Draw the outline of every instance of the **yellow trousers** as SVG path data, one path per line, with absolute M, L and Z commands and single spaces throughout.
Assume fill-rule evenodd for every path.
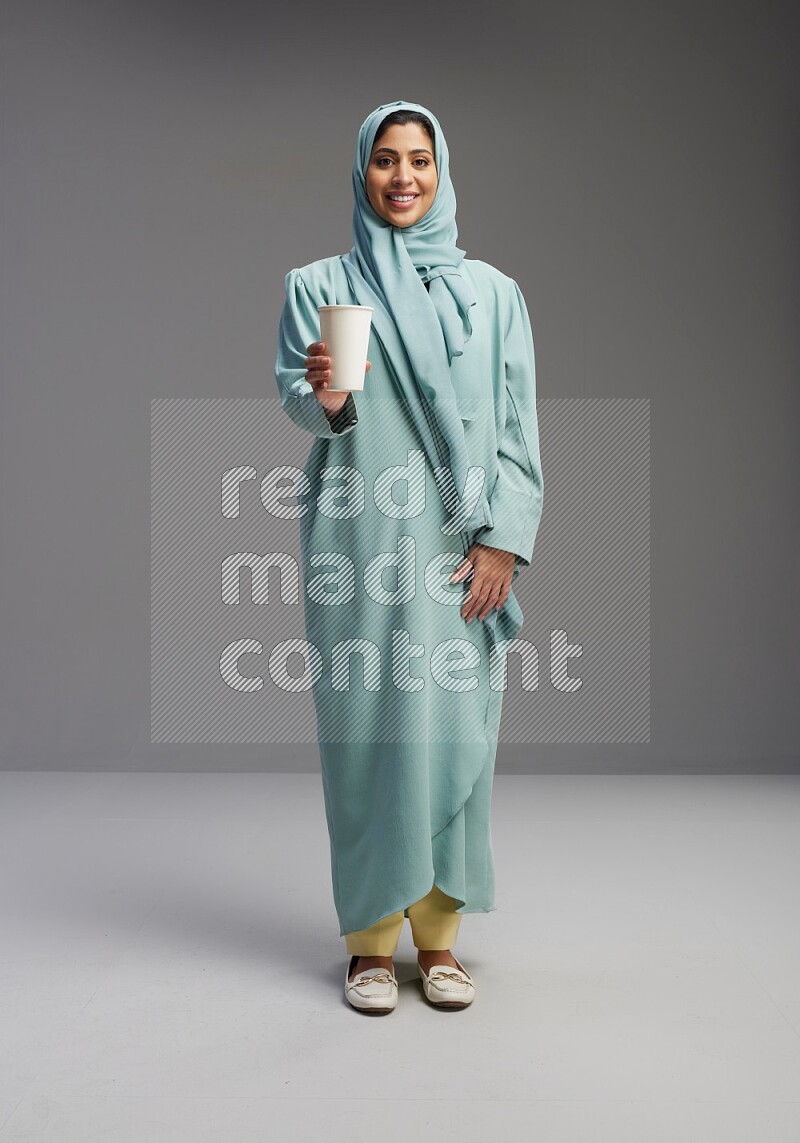
M 456 913 L 457 901 L 443 893 L 435 884 L 427 895 L 407 908 L 414 946 L 420 950 L 451 950 L 455 943 L 462 915 Z M 393 956 L 396 950 L 404 918 L 402 910 L 382 918 L 366 929 L 345 934 L 347 954 L 362 956 Z

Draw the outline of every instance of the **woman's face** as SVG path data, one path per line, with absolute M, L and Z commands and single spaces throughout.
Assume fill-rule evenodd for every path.
M 423 217 L 432 205 L 438 184 L 432 141 L 420 124 L 412 122 L 403 125 L 393 124 L 375 139 L 366 175 L 366 189 L 369 202 L 378 215 L 392 225 L 403 228 L 408 227 Z

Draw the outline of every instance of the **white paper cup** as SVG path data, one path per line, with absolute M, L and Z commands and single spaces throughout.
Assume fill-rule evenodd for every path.
M 363 390 L 373 307 L 353 305 L 318 306 L 320 318 L 321 340 L 326 343 L 326 356 L 331 357 L 331 377 L 327 387 L 328 391 L 344 391 Z

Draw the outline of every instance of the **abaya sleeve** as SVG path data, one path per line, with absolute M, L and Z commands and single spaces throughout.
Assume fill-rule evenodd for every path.
M 519 286 L 511 279 L 513 287 L 504 344 L 506 405 L 504 430 L 498 440 L 498 477 L 490 498 L 493 525 L 482 527 L 473 538 L 486 546 L 514 552 L 517 565 L 529 566 L 542 510 L 543 480 L 541 468 L 536 400 L 534 345 L 527 307 Z
M 305 378 L 306 368 L 303 363 L 309 344 L 320 340 L 318 305 L 312 298 L 298 270 L 292 268 L 285 277 L 285 301 L 280 321 L 275 374 L 283 409 L 297 425 L 318 437 L 335 437 L 351 431 L 359 421 L 354 396 L 350 393 L 341 409 L 329 418 L 316 396 L 313 387 Z

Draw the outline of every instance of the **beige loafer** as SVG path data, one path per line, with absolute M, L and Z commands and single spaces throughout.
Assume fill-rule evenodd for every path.
M 398 993 L 398 983 L 394 974 L 383 968 L 375 967 L 357 973 L 351 982 L 349 978 L 358 959 L 357 955 L 350 957 L 345 976 L 345 998 L 352 1007 L 364 1013 L 372 1015 L 383 1015 L 391 1012 L 397 1007 Z
M 458 971 L 450 965 L 434 965 L 427 974 L 417 960 L 417 967 L 426 999 L 435 1007 L 445 1009 L 461 1009 L 470 1005 L 475 997 L 475 987 L 471 976 L 456 957 Z

